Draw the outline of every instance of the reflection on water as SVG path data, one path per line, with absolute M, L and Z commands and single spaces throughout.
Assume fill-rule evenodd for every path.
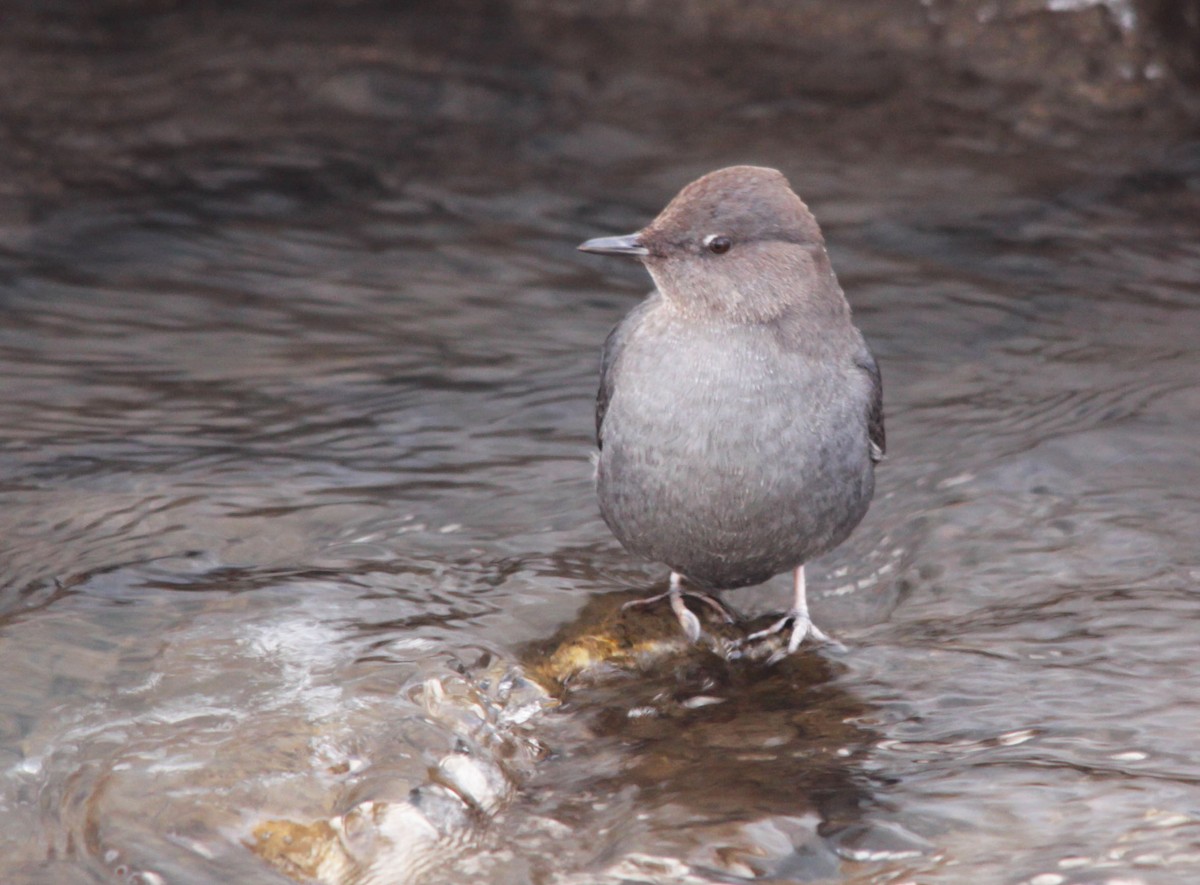
M 351 4 L 289 13 L 146 10 L 77 18 L 42 9 L 16 13 L 3 41 L 6 187 L 0 197 L 0 476 L 0 852 L 10 882 L 408 881 L 613 882 L 847 881 L 1180 883 L 1200 875 L 1200 774 L 1191 737 L 1200 725 L 1200 684 L 1195 676 L 1198 494 L 1196 486 L 1199 163 L 1181 137 L 1114 117 L 1044 138 L 1012 122 L 1013 83 L 941 80 L 906 55 L 783 49 L 677 34 L 519 15 L 506 7 L 452 17 Z M 683 183 L 716 166 L 750 161 L 783 167 L 823 224 L 839 274 L 885 374 L 890 454 L 870 516 L 850 542 L 811 569 L 815 613 L 849 651 L 810 650 L 771 668 L 727 642 L 688 650 L 665 611 L 620 614 L 618 603 L 662 584 L 665 574 L 622 553 L 597 517 L 588 462 L 599 342 L 646 286 L 640 270 L 581 261 L 573 245 L 596 232 L 635 230 Z M 787 580 L 727 595 L 748 618 L 765 618 L 787 601 Z

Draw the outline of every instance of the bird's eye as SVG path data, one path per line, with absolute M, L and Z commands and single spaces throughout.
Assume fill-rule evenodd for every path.
M 732 245 L 731 239 L 725 235 L 715 234 L 705 236 L 703 243 L 709 250 L 715 254 L 723 254 L 729 251 Z

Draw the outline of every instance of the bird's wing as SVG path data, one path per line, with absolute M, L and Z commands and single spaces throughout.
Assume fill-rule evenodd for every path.
M 884 458 L 886 451 L 886 439 L 882 395 L 882 380 L 880 371 L 874 357 L 864 348 L 864 352 L 857 361 L 858 366 L 867 374 L 872 383 L 867 415 L 869 440 L 872 460 L 877 463 Z
M 595 418 L 597 447 L 603 449 L 603 423 L 612 395 L 615 378 L 614 366 L 618 358 L 623 342 L 622 323 L 612 329 L 606 339 L 602 351 L 599 389 L 597 393 Z
M 644 316 L 655 308 L 661 299 L 656 290 L 630 311 L 622 321 L 611 330 L 604 343 L 601 360 L 600 384 L 597 395 L 595 419 L 597 444 L 599 448 L 603 449 L 603 422 L 611 400 L 619 371 L 620 357 L 626 343 L 641 323 Z

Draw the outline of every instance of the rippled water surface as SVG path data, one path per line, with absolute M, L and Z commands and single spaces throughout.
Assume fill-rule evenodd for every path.
M 1048 143 L 1015 135 L 1001 119 L 1006 96 L 974 83 L 914 96 L 897 60 L 676 40 L 634 28 L 544 27 L 498 8 L 460 16 L 331 5 L 273 12 L 118 11 L 93 18 L 26 10 L 4 37 L 7 179 L 0 200 L 0 477 L 0 850 L 7 882 L 668 882 L 1175 883 L 1200 880 L 1200 553 L 1200 360 L 1200 153 L 1181 136 L 1145 138 L 1120 118 Z M 648 287 L 641 269 L 576 253 L 584 237 L 635 230 L 698 173 L 740 161 L 781 167 L 821 220 L 842 282 L 883 369 L 890 452 L 871 514 L 848 543 L 811 569 L 815 615 L 848 649 L 808 648 L 778 666 L 683 647 L 664 612 L 620 616 L 619 602 L 664 586 L 663 569 L 628 559 L 599 519 L 590 484 L 592 413 L 600 341 Z M 783 580 L 727 597 L 750 618 L 780 610 L 789 590 Z

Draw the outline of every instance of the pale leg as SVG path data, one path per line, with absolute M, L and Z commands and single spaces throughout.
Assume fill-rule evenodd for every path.
M 810 635 L 816 640 L 839 646 L 842 645 L 831 638 L 812 622 L 808 609 L 804 568 L 802 564 L 794 572 L 794 597 L 792 607 L 784 617 L 767 628 L 749 635 L 747 640 L 756 640 L 780 632 L 791 622 L 792 629 L 785 654 L 792 654 L 798 649 L 806 636 Z

